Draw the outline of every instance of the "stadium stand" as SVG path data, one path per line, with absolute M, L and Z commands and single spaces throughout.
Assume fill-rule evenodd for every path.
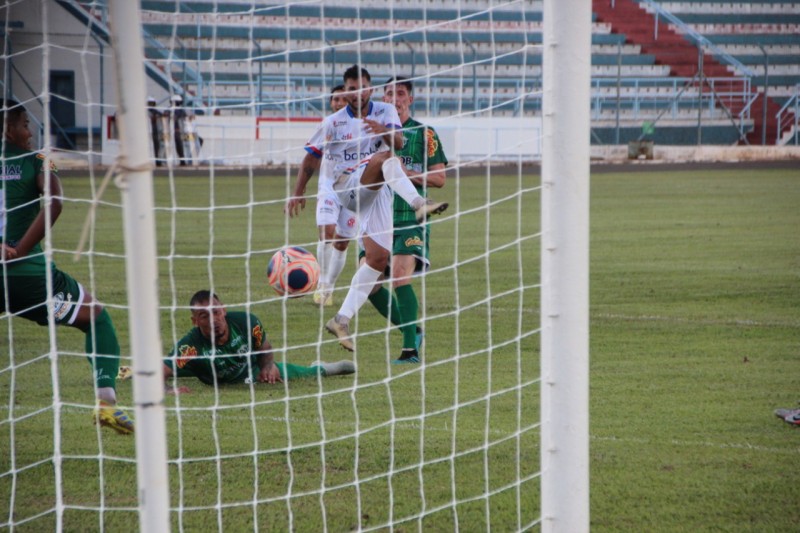
M 328 88 L 338 83 L 341 71 L 356 62 L 371 70 L 377 83 L 392 75 L 410 76 L 417 81 L 415 113 L 433 115 L 515 116 L 538 113 L 541 109 L 542 5 L 538 0 L 503 8 L 488 0 L 461 1 L 457 10 L 447 0 L 394 0 L 391 9 L 378 0 L 262 5 L 246 2 L 142 0 L 146 54 L 151 71 L 177 83 L 167 91 L 184 93 L 191 105 L 231 114 L 256 114 L 268 117 L 310 117 L 325 114 Z M 741 141 L 749 129 L 748 142 L 757 143 L 766 126 L 770 143 L 779 137 L 775 118 L 782 104 L 796 94 L 800 71 L 797 4 L 782 1 L 740 2 L 654 2 L 650 0 L 594 0 L 592 34 L 593 122 L 596 142 L 609 142 L 608 124 L 625 124 L 628 134 L 611 139 L 611 143 L 640 138 L 643 124 L 658 122 L 660 126 L 718 124 L 724 132 L 717 141 L 724 144 Z M 702 56 L 687 30 L 700 33 L 742 68 L 734 68 L 706 50 Z M 769 83 L 766 121 L 762 118 L 764 84 Z M 765 76 L 763 47 L 771 60 L 769 76 Z M 686 21 L 663 18 L 667 8 Z M 678 135 L 678 142 L 693 142 Z
M 445 8 L 423 11 L 420 3 L 389 13 L 384 9 L 315 6 L 259 7 L 243 25 L 241 14 L 235 14 L 229 4 L 214 14 L 215 27 L 205 25 L 201 9 L 214 9 L 210 4 L 193 3 L 194 14 L 170 2 L 144 2 L 146 31 L 167 48 L 175 49 L 176 42 L 183 57 L 192 58 L 203 80 L 213 79 L 213 84 L 188 84 L 187 89 L 201 95 L 203 100 L 230 110 L 246 110 L 255 97 L 261 115 L 271 116 L 320 114 L 324 108 L 325 87 L 337 83 L 337 73 L 356 61 L 384 78 L 390 63 L 397 73 L 418 78 L 416 110 L 434 115 L 485 113 L 501 116 L 538 112 L 542 105 L 536 89 L 541 85 L 541 11 L 459 11 Z M 673 92 L 668 69 L 656 64 L 653 55 L 643 54 L 638 46 L 624 45 L 625 36 L 611 34 L 607 25 L 596 24 L 593 33 L 592 75 L 600 81 L 596 88 L 596 116 L 600 119 L 612 112 L 622 112 L 625 119 L 652 119 L 662 108 L 673 107 L 670 117 L 687 102 L 673 103 L 663 96 Z M 605 100 L 616 96 L 613 81 L 621 75 L 625 79 L 624 104 L 610 108 Z M 158 49 L 150 48 L 147 55 L 167 69 L 176 61 L 160 57 Z M 652 93 L 640 95 L 630 88 L 664 85 L 657 99 Z M 425 31 L 404 32 L 418 27 L 423 18 L 427 25 Z M 644 78 L 652 82 L 628 84 L 627 80 Z M 490 4 L 475 4 L 476 8 L 486 9 Z
M 624 32 L 630 42 L 640 44 L 644 52 L 653 53 L 658 63 L 670 65 L 673 74 L 686 76 L 696 74 L 701 61 L 697 46 L 698 40 L 691 34 L 700 35 L 705 53 L 702 57 L 704 75 L 708 77 L 727 75 L 746 69 L 754 96 L 743 108 L 753 117 L 754 127 L 748 136 L 749 143 L 774 143 L 784 134 L 792 135 L 787 120 L 779 129 L 777 122 L 781 107 L 797 94 L 800 78 L 800 4 L 784 0 L 706 1 L 680 1 L 656 2 L 649 0 L 595 0 L 593 6 L 599 20 L 612 24 L 612 32 Z M 722 63 L 718 54 L 709 54 L 711 46 L 732 58 L 733 64 L 740 64 L 744 69 L 734 68 L 730 62 Z M 727 103 L 733 114 L 743 110 L 736 102 Z M 664 18 L 665 12 L 675 19 Z

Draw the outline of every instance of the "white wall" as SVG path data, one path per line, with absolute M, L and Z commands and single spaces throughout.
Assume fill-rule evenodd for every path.
M 241 116 L 197 116 L 196 121 L 197 129 L 204 142 L 200 156 L 204 163 L 212 161 L 217 165 L 235 166 L 299 164 L 305 153 L 303 148 L 319 123 L 318 121 L 270 121 Z M 539 158 L 541 147 L 541 120 L 528 118 L 446 118 L 428 119 L 424 117 L 416 117 L 422 122 L 432 125 L 439 134 L 446 154 L 452 165 L 480 161 L 489 158 L 493 161 L 521 160 L 530 161 Z M 109 139 L 104 135 L 103 164 L 109 164 L 116 155 L 115 141 Z

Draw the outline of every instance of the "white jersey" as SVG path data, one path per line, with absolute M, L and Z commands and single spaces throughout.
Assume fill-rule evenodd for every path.
M 319 174 L 319 192 L 334 192 L 333 185 L 343 173 L 356 167 L 363 160 L 375 153 L 391 149 L 381 136 L 367 134 L 362 118 L 354 117 L 348 105 L 324 119 L 305 147 L 306 151 L 314 156 L 323 158 Z M 380 123 L 390 129 L 402 130 L 402 126 L 395 106 L 381 102 L 370 102 L 366 118 Z

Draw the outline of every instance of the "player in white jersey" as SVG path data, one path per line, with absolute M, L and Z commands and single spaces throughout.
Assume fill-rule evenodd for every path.
M 340 206 L 338 199 L 332 191 L 320 186 L 317 194 L 316 219 L 318 230 L 317 258 L 320 265 L 320 274 L 318 286 L 313 295 L 313 303 L 327 307 L 333 305 L 333 290 L 337 280 L 345 264 L 349 242 L 355 237 L 357 231 L 356 214 L 351 211 Z M 343 84 L 335 86 L 331 91 L 329 104 L 332 114 L 347 106 Z
M 380 102 L 370 102 L 372 91 L 370 75 L 366 70 L 353 64 L 343 75 L 348 106 L 325 118 L 306 146 L 307 153 L 301 164 L 293 197 L 287 202 L 286 211 L 292 217 L 305 207 L 306 186 L 316 170 L 320 172 L 319 190 L 332 191 L 342 207 L 357 212 L 366 259 L 354 275 L 347 295 L 337 314 L 326 323 L 326 329 L 338 337 L 341 345 L 352 352 L 354 347 L 349 330 L 349 321 L 365 302 L 373 286 L 387 265 L 392 243 L 393 223 L 393 190 L 415 209 L 419 221 L 430 215 L 443 212 L 449 204 L 436 202 L 421 196 L 406 175 L 399 160 L 392 150 L 402 148 L 403 137 L 400 131 L 400 121 L 394 106 Z

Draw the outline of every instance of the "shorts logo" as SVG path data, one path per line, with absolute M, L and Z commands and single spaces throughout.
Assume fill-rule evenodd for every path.
M 68 293 L 66 300 L 63 292 L 56 293 L 53 298 L 53 311 L 55 320 L 60 321 L 68 315 L 72 307 L 72 295 Z
M 405 246 L 408 247 L 422 246 L 423 242 L 419 237 L 415 236 L 414 237 L 410 237 L 404 241 Z
M 177 364 L 178 368 L 184 368 L 190 361 L 192 357 L 196 357 L 198 354 L 196 347 L 189 345 L 181 345 L 178 350 L 179 354 L 179 358 L 177 360 Z
M 356 221 L 355 218 L 352 217 L 347 220 L 346 225 L 351 228 L 355 226 Z
M 326 199 L 324 202 L 325 205 L 331 206 L 335 206 L 335 202 L 329 199 Z

